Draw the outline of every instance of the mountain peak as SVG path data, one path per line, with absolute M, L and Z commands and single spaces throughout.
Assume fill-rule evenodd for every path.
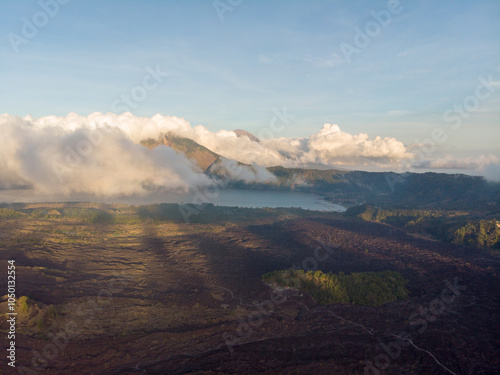
M 258 138 L 249 132 L 245 130 L 239 129 L 233 130 L 233 132 L 239 137 L 247 136 L 250 140 L 256 142 L 260 142 L 259 138 Z

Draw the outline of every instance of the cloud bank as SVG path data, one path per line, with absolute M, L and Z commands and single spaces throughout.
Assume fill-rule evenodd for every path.
M 187 191 L 190 187 L 207 185 L 213 183 L 194 164 L 170 148 L 163 146 L 150 150 L 134 142 L 126 132 L 119 127 L 70 115 L 66 118 L 46 117 L 38 120 L 2 115 L 0 119 L 0 129 L 2 133 L 0 140 L 0 187 L 6 188 L 22 185 L 32 186 L 39 193 L 68 195 L 75 193 L 83 193 L 104 196 L 147 194 L 153 190 L 162 189 L 177 191 Z
M 168 116 L 138 117 L 131 114 L 94 113 L 86 116 L 71 113 L 64 117 L 49 116 L 35 119 L 28 116 L 21 118 L 5 114 L 0 116 L 0 188 L 29 185 L 41 192 L 59 194 L 85 193 L 103 196 L 145 194 L 158 189 L 182 191 L 215 183 L 192 162 L 165 145 L 150 149 L 139 144 L 141 140 L 149 138 L 158 139 L 160 133 L 168 133 L 193 140 L 225 158 L 220 160 L 218 167 L 226 170 L 225 176 L 232 179 L 247 182 L 274 183 L 276 178 L 263 167 L 272 166 L 298 167 L 315 165 L 338 166 L 372 166 L 396 169 L 404 161 L 411 160 L 414 156 L 402 142 L 394 138 L 370 137 L 366 134 L 351 134 L 343 131 L 337 124 L 324 124 L 320 131 L 305 138 L 281 138 L 256 140 L 240 131 L 224 130 L 213 132 L 201 125 L 193 126 L 183 118 Z M 419 168 L 471 168 L 480 170 L 499 161 L 497 157 L 489 155 L 480 158 L 456 159 L 449 157 L 419 163 Z M 248 164 L 244 166 L 236 162 Z
M 274 183 L 278 182 L 277 178 L 270 172 L 266 168 L 253 162 L 250 166 L 238 163 L 237 161 L 223 158 L 209 169 L 214 172 L 223 172 L 218 175 L 222 175 L 226 179 L 234 181 L 239 181 L 247 183 Z
M 86 117 L 71 113 L 65 117 L 50 116 L 34 119 L 28 116 L 17 121 L 31 124 L 35 129 L 57 128 L 65 132 L 73 132 L 83 128 L 90 130 L 105 126 L 118 129 L 135 144 L 146 138 L 157 138 L 160 133 L 169 133 L 188 138 L 227 158 L 248 164 L 255 163 L 262 166 L 272 166 L 276 165 L 293 166 L 310 163 L 318 163 L 336 165 L 360 165 L 373 163 L 378 164 L 396 163 L 412 156 L 403 143 L 393 138 L 381 138 L 369 139 L 367 134 L 352 135 L 342 131 L 338 125 L 325 124 L 321 130 L 307 138 L 290 139 L 283 138 L 255 141 L 246 136 L 238 136 L 234 131 L 224 130 L 213 132 L 201 125 L 192 126 L 185 120 L 179 117 L 156 115 L 152 117 L 138 117 L 131 114 L 93 113 Z M 13 121 L 11 116 L 3 114 L 0 118 L 2 122 Z

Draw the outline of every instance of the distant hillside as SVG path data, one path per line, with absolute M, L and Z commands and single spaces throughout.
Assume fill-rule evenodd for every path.
M 327 192 L 336 191 L 347 191 L 351 193 L 358 192 L 383 193 L 389 193 L 392 189 L 386 180 L 389 178 L 397 181 L 398 175 L 391 172 L 386 173 L 378 172 L 348 171 L 344 171 L 333 169 L 324 170 L 297 168 L 286 168 L 279 166 L 267 168 L 278 178 L 280 186 L 314 188 L 319 191 Z
M 491 211 L 500 206 L 500 184 L 487 182 L 483 177 L 458 174 L 432 173 L 406 173 L 350 171 L 305 169 L 295 168 L 273 167 L 267 169 L 277 176 L 279 188 L 290 189 L 311 190 L 327 194 L 332 201 L 342 202 L 348 205 L 358 204 L 366 202 L 388 207 L 421 207 L 434 208 L 439 207 L 449 209 L 473 208 L 477 206 L 489 206 Z

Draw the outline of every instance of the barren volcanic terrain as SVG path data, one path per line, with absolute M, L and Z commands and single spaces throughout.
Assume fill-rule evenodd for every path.
M 410 235 L 403 230 L 384 224 L 365 222 L 347 218 L 338 213 L 322 213 L 298 210 L 232 210 L 221 212 L 226 219 L 199 208 L 206 219 L 196 223 L 150 217 L 131 205 L 53 204 L 28 204 L 12 207 L 20 214 L 0 220 L 0 269 L 7 270 L 7 260 L 15 259 L 17 297 L 30 297 L 23 311 L 19 306 L 17 332 L 17 371 L 32 374 L 252 374 L 495 374 L 500 369 L 500 288 L 500 260 L 497 252 L 448 244 Z M 346 273 L 391 270 L 398 271 L 409 280 L 410 299 L 377 306 L 362 306 L 349 304 L 317 305 L 310 297 L 295 290 L 270 286 L 260 281 L 263 273 L 293 267 Z M 96 221 L 64 213 L 86 209 L 101 214 Z M 4 317 L 1 321 L 2 336 L 8 331 Z M 5 313 L 7 304 L 5 296 L 0 312 Z M 0 281 L 2 290 L 7 290 L 5 278 Z

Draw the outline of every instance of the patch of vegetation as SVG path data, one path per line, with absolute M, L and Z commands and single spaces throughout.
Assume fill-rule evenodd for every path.
M 59 317 L 59 312 L 56 306 L 52 305 L 49 305 L 45 314 L 49 319 L 55 319 Z
M 44 240 L 42 236 L 40 235 L 40 231 L 32 231 L 34 232 L 21 233 L 17 236 L 14 238 L 10 241 L 19 245 L 40 246 L 44 244 Z
M 0 219 L 13 219 L 18 218 L 22 216 L 19 212 L 13 209 L 7 208 L 0 208 Z
M 345 211 L 344 215 L 350 217 L 357 217 L 367 221 L 383 222 L 395 225 L 403 226 L 412 221 L 413 221 L 425 218 L 446 218 L 464 216 L 468 215 L 468 212 L 462 211 L 447 211 L 435 210 L 413 209 L 387 209 L 379 208 L 369 204 L 352 207 Z
M 114 217 L 112 214 L 107 211 L 102 209 L 82 207 L 68 207 L 70 208 L 52 209 L 37 208 L 35 209 L 29 210 L 30 215 L 36 218 L 48 218 L 52 219 L 67 218 L 76 218 L 90 224 L 113 223 Z
M 18 307 L 20 312 L 24 313 L 28 313 L 30 309 L 30 302 L 31 304 L 29 297 L 25 296 L 21 296 L 18 300 Z
M 88 219 L 87 219 L 90 224 L 94 224 L 113 223 L 114 216 L 113 215 L 105 211 L 97 210 L 90 215 L 89 215 Z
M 478 247 L 485 247 L 497 249 L 500 249 L 500 228 L 498 225 L 500 222 L 496 220 L 482 220 L 478 221 L 470 221 L 452 233 L 450 237 L 450 242 L 463 245 Z
M 140 206 L 137 209 L 137 213 L 141 219 L 150 219 L 160 221 L 165 221 L 184 222 L 183 217 L 180 210 L 179 205 L 175 204 L 169 204 L 163 203 L 161 204 L 155 204 Z M 189 215 L 191 212 L 197 212 L 195 205 L 185 205 L 192 210 L 188 212 Z
M 116 224 L 121 225 L 119 224 L 135 225 L 140 223 L 144 220 L 138 215 L 134 214 L 115 214 L 113 217 L 113 223 Z
M 37 319 L 36 324 L 37 327 L 40 332 L 44 330 L 46 327 L 45 321 L 43 317 L 41 317 Z
M 495 249 L 500 249 L 500 221 L 495 219 L 485 220 L 471 220 L 471 215 L 465 211 L 424 210 L 420 209 L 387 209 L 379 208 L 369 204 L 365 204 L 350 208 L 343 214 L 348 217 L 357 218 L 367 221 L 385 223 L 404 228 L 411 232 L 420 233 L 431 236 L 436 239 L 447 242 L 475 247 L 483 247 Z
M 406 287 L 408 280 L 403 277 L 400 273 L 395 271 L 369 272 L 354 273 L 347 275 L 342 272 L 336 274 L 319 271 L 310 271 L 306 272 L 302 270 L 289 269 L 266 273 L 262 277 L 263 281 L 276 284 L 282 286 L 295 288 L 310 295 L 318 304 L 351 303 L 361 305 L 370 305 L 375 306 L 398 300 L 408 299 L 408 291 Z

